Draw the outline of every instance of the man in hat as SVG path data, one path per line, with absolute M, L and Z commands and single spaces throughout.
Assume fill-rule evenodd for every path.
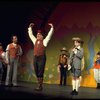
M 94 63 L 94 77 L 97 83 L 97 88 L 100 88 L 100 50 L 98 53 L 97 51 L 96 57 L 96 61 Z
M 38 31 L 36 38 L 33 34 L 32 29 L 32 28 L 34 25 L 32 22 L 29 26 L 28 30 L 28 34 L 34 45 L 34 60 L 33 58 L 34 63 L 34 67 L 36 75 L 38 82 L 38 87 L 36 89 L 37 91 L 41 91 L 43 88 L 42 84 L 43 86 L 43 78 L 45 66 L 46 60 L 46 48 L 48 44 L 49 40 L 50 40 L 53 33 L 54 27 L 53 28 L 53 24 L 49 23 L 48 25 L 52 27 L 51 28 L 49 32 L 48 33 L 48 34 L 44 40 L 43 35 L 41 32 L 42 31 Z
M 80 79 L 79 79 L 81 75 L 81 64 L 84 53 L 84 51 L 82 47 L 81 48 L 81 44 L 83 44 L 83 41 L 78 37 L 74 37 L 76 38 L 72 38 L 72 39 L 74 43 L 74 48 L 71 49 L 70 55 L 68 63 L 68 67 L 70 68 L 71 66 L 72 76 L 72 90 L 71 94 L 74 95 L 78 95 L 78 91 Z
M 68 56 L 67 51 L 65 47 L 64 47 L 60 50 L 61 52 L 60 56 L 59 54 L 59 59 L 58 68 L 60 71 L 60 84 L 62 87 L 62 83 L 65 87 L 66 85 L 66 80 L 67 76 L 68 66 L 67 62 L 68 60 Z
M 6 52 L 6 57 L 8 65 L 7 68 L 7 73 L 6 78 L 5 85 L 10 85 L 17 86 L 17 71 L 19 59 L 22 54 L 22 49 L 20 45 L 18 43 L 18 37 L 15 35 L 13 35 L 11 39 L 13 41 L 11 43 L 7 45 Z

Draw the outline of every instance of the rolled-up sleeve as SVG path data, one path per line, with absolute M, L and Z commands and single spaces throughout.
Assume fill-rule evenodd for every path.
M 19 48 L 19 55 L 21 56 L 23 53 L 21 46 Z
M 32 40 L 33 44 L 35 44 L 36 40 L 36 38 L 33 34 L 32 29 L 30 26 L 28 29 L 28 34 L 30 39 Z
M 9 58 L 9 44 L 6 49 L 6 59 L 8 62 Z
M 52 36 L 54 32 L 54 28 L 52 26 L 50 30 L 48 33 L 48 34 L 44 40 L 43 43 L 45 47 L 49 44 L 48 43 Z

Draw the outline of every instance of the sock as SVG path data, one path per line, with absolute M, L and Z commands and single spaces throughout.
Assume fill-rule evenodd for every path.
M 76 85 L 74 84 L 76 84 L 76 80 L 73 79 L 72 82 L 72 86 L 73 90 L 76 89 Z
M 78 91 L 79 85 L 79 79 L 76 79 L 76 91 Z

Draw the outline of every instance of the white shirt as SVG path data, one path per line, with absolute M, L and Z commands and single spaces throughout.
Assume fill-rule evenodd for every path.
M 49 31 L 47 36 L 46 37 L 43 41 L 43 45 L 46 47 L 47 47 L 49 40 L 50 40 L 53 33 L 53 27 L 51 27 L 50 31 Z M 33 44 L 35 44 L 36 40 L 36 38 L 33 34 L 32 29 L 30 26 L 28 29 L 28 33 L 31 40 L 32 40 Z

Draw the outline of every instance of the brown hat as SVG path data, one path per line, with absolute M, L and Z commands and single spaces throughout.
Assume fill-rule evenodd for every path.
M 64 47 L 59 51 L 66 51 L 67 53 L 67 51 L 66 47 Z
M 100 50 L 98 53 L 97 51 L 97 55 L 100 55 Z
M 84 42 L 81 38 L 77 37 L 73 37 L 72 40 L 73 41 L 77 41 L 83 44 Z

